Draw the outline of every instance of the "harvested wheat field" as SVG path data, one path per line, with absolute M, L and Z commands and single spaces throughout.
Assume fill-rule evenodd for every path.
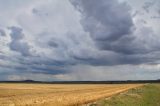
M 137 87 L 142 86 L 142 84 L 0 84 L 0 106 L 75 106 L 84 104 L 95 101 L 102 98 L 111 96 L 118 93 L 125 91 L 129 89 Z

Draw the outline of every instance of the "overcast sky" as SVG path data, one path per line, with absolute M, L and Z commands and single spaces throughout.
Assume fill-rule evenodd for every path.
M 0 80 L 25 80 L 27 79 L 49 81 L 62 80 L 68 81 L 69 80 L 125 80 L 152 79 L 160 79 L 160 0 L 0 0 Z

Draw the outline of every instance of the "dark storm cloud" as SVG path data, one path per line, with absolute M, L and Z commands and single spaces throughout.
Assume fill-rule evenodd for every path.
M 49 41 L 48 44 L 50 47 L 58 48 L 59 44 L 59 42 L 57 40 L 53 39 Z
M 45 60 L 45 59 L 40 60 L 39 58 L 35 58 L 34 60 L 31 59 L 27 61 L 21 62 L 21 64 L 25 66 L 25 68 L 26 66 L 29 73 L 40 74 L 53 74 L 51 75 L 63 74 L 70 73 L 68 72 L 70 71 L 65 68 L 69 65 L 71 65 L 66 62 L 58 61 L 50 59 Z M 32 58 L 34 58 L 33 56 Z
M 77 9 L 81 12 L 82 16 L 81 23 L 85 31 L 88 32 L 96 47 L 92 46 L 93 49 L 96 49 L 96 51 L 90 51 L 86 46 L 86 51 L 82 49 L 87 45 L 80 46 L 71 51 L 69 50 L 75 45 L 68 45 L 68 43 L 73 42 L 78 45 L 81 40 L 76 41 L 72 36 L 67 43 L 67 38 L 57 39 L 52 38 L 46 41 L 47 45 L 50 49 L 59 53 L 59 54 L 63 54 L 69 58 L 65 60 L 56 60 L 52 58 L 46 58 L 45 55 L 40 55 L 36 57 L 30 55 L 30 48 L 27 43 L 23 41 L 25 35 L 24 34 L 22 29 L 18 27 L 10 27 L 11 33 L 10 32 L 11 40 L 9 45 L 11 50 L 19 52 L 24 56 L 29 58 L 26 60 L 21 59 L 17 61 L 22 67 L 15 67 L 15 70 L 31 70 L 28 72 L 34 73 L 53 74 L 70 73 L 69 69 L 64 69 L 64 67 L 68 67 L 77 64 L 88 64 L 96 66 L 103 65 L 108 65 L 108 66 L 112 65 L 133 64 L 133 65 L 138 64 L 153 62 L 160 59 L 155 57 L 159 56 L 151 52 L 159 52 L 160 50 L 157 40 L 151 37 L 154 36 L 154 32 L 148 28 L 144 27 L 139 31 L 141 32 L 135 33 L 139 36 L 144 35 L 147 37 L 146 38 L 142 37 L 137 38 L 133 33 L 137 30 L 132 20 L 132 17 L 130 13 L 130 7 L 124 3 L 120 3 L 116 0 L 109 1 L 103 0 L 99 0 L 97 4 L 97 0 L 85 0 L 73 1 L 71 1 Z
M 155 1 L 148 1 L 150 2 L 145 2 L 143 6 L 142 7 L 148 14 L 150 12 L 150 8 L 155 4 Z
M 90 33 L 90 35 L 93 39 L 98 47 L 102 50 L 110 50 L 118 52 L 126 53 L 130 53 L 132 52 L 128 47 L 134 38 L 135 37 L 131 36 L 134 25 L 129 10 L 130 9 L 129 6 L 124 3 L 118 3 L 118 1 L 116 0 L 109 1 L 103 0 L 99 0 L 97 4 L 97 0 L 81 0 L 79 1 L 72 1 L 76 8 L 80 8 L 81 13 L 84 15 L 81 23 L 86 31 Z
M 160 16 L 160 9 L 158 9 L 157 12 Z
M 35 57 L 31 56 L 26 58 L 19 57 L 15 57 L 16 59 L 16 60 L 12 57 L 9 58 L 4 56 L 0 56 L 1 57 L 0 60 L 1 60 L 5 61 L 2 63 L 6 63 L 6 61 L 10 60 L 11 62 L 11 64 L 4 64 L 0 64 L 0 68 L 8 70 L 8 69 L 12 69 L 11 71 L 7 71 L 4 73 L 18 73 L 25 74 L 29 73 L 36 74 L 48 74 L 52 75 L 63 74 L 70 73 L 70 72 L 67 68 L 68 65 L 71 65 L 67 62 L 63 61 L 57 61 L 52 59 L 39 57 Z M 18 63 L 16 64 L 12 64 L 13 63 Z
M 46 12 L 44 12 L 35 8 L 33 8 L 32 11 L 32 13 L 38 16 L 47 16 L 50 15 Z
M 14 51 L 20 52 L 23 56 L 27 56 L 30 55 L 29 51 L 29 47 L 27 43 L 18 41 L 12 41 L 10 44 L 10 49 Z
M 62 68 L 58 67 L 51 66 L 45 65 L 47 66 L 32 66 L 31 69 L 33 70 L 29 72 L 33 73 L 46 74 L 50 74 L 54 75 L 61 74 L 69 73 L 67 69 L 67 71 L 63 68 L 65 67 L 60 67 Z
M 79 1 L 73 1 L 73 5 L 74 4 L 76 8 L 80 8 L 81 13 L 84 15 L 82 21 L 84 28 L 87 32 L 89 31 L 92 38 L 98 41 L 104 40 L 110 42 L 114 41 L 121 38 L 122 36 L 130 34 L 132 29 L 133 25 L 132 19 L 130 14 L 129 11 L 130 8 L 124 3 L 119 4 L 117 0 L 108 1 L 104 0 L 98 0 L 100 1 L 94 0 L 81 0 Z
M 0 36 L 6 36 L 6 34 L 4 30 L 2 29 L 0 29 Z
M 106 51 L 112 51 L 109 55 L 104 53 L 100 54 L 96 57 L 88 57 L 88 58 L 82 55 L 74 56 L 75 59 L 80 60 L 80 62 L 88 63 L 94 65 L 109 65 L 130 64 L 137 64 L 148 63 L 153 62 L 159 60 L 159 58 L 154 58 L 158 55 L 154 54 L 154 52 L 160 52 L 160 47 L 156 45 L 160 44 L 160 43 L 153 31 L 152 28 L 143 26 L 140 28 L 136 28 L 133 21 L 133 17 L 131 15 L 130 8 L 127 4 L 123 3 L 119 3 L 118 0 L 98 0 L 100 1 L 94 0 L 81 0 L 77 1 L 75 0 L 71 0 L 71 2 L 78 11 L 83 15 L 81 21 L 81 23 L 85 31 L 89 33 L 95 44 L 101 52 Z M 151 6 L 151 3 L 146 3 L 147 7 Z
M 142 64 L 146 63 L 144 64 L 149 64 L 153 63 L 158 60 L 160 60 L 160 57 L 158 57 L 160 54 L 160 52 L 156 53 L 152 53 L 144 54 L 133 55 L 119 54 L 111 53 L 107 54 L 109 53 L 103 53 L 105 54 L 98 55 L 94 57 L 86 58 L 83 57 L 85 56 L 75 56 L 73 57 L 77 60 L 79 60 L 78 62 L 81 64 L 89 64 L 95 66 L 107 66 L 122 65 L 128 64 L 135 65 Z
M 13 40 L 21 40 L 24 36 L 25 35 L 21 32 L 23 31 L 21 28 L 14 26 L 8 28 L 12 31 L 11 32 L 10 35 Z
M 24 35 L 22 31 L 24 31 L 22 29 L 18 27 L 13 26 L 9 28 L 11 30 L 10 37 L 11 35 L 11 40 L 12 40 L 9 45 L 10 49 L 17 52 L 21 53 L 23 56 L 27 56 L 30 55 L 29 49 L 30 49 L 28 44 L 27 43 L 23 41 Z
M 6 3 L 1 3 L 0 9 L 1 13 L 0 26 L 0 79 L 13 79 L 11 80 L 20 79 L 34 79 L 43 80 L 43 76 L 45 80 L 63 79 L 76 79 L 82 80 L 89 79 L 94 79 L 103 80 L 115 78 L 122 79 L 120 76 L 124 74 L 129 78 L 131 76 L 135 77 L 131 71 L 138 75 L 143 77 L 143 73 L 139 73 L 141 69 L 135 70 L 133 68 L 134 66 L 138 67 L 142 65 L 154 64 L 155 66 L 160 63 L 160 38 L 156 31 L 158 26 L 158 22 L 150 20 L 147 16 L 151 15 L 155 15 L 159 16 L 157 11 L 159 8 L 157 2 L 153 5 L 153 0 L 148 2 L 135 0 L 136 1 L 120 0 L 67 0 L 63 1 L 59 0 L 53 0 L 41 1 L 41 2 L 29 0 L 29 3 L 23 1 L 17 4 L 16 0 L 11 3 L 6 1 Z M 6 26 L 11 26 L 7 31 Z M 130 8 L 130 4 L 134 9 Z

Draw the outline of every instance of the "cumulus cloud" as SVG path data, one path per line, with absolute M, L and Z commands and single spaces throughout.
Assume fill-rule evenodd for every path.
M 111 49 L 111 43 L 123 37 L 128 35 L 132 32 L 133 26 L 132 18 L 129 12 L 129 6 L 128 6 L 124 3 L 120 3 L 116 0 L 108 1 L 101 0 L 97 2 L 96 0 L 90 0 L 84 1 L 86 0 L 74 1 L 72 0 L 72 2 L 75 6 L 77 8 L 81 8 L 79 9 L 83 16 L 82 20 L 81 22 L 85 30 L 90 33 L 91 37 L 95 40 L 98 46 L 102 49 Z M 106 43 L 108 44 L 105 44 Z
M 27 56 L 30 55 L 29 49 L 30 49 L 28 44 L 27 43 L 23 41 L 24 35 L 22 31 L 23 31 L 21 28 L 13 26 L 13 27 L 8 28 L 11 30 L 10 37 L 11 35 L 11 41 L 9 45 L 11 50 L 21 53 L 23 56 Z
M 160 9 L 156 11 L 158 12 L 159 16 L 160 14 Z
M 129 69 L 134 66 L 137 67 L 142 64 L 148 65 L 149 64 L 159 64 L 160 47 L 159 34 L 155 33 L 155 29 L 146 18 L 143 18 L 146 14 L 137 13 L 132 16 L 132 8 L 125 2 L 120 2 L 117 0 L 69 0 L 62 1 L 58 0 L 31 0 L 23 1 L 19 0 L 14 2 L 8 1 L 0 1 L 0 12 L 2 12 L 0 22 L 0 36 L 3 36 L 0 43 L 1 50 L 0 59 L 0 79 L 18 80 L 30 78 L 37 80 L 59 80 L 98 80 L 113 79 L 123 79 L 119 77 L 122 73 L 127 75 L 124 79 L 134 79 L 131 73 L 137 74 L 138 78 L 142 78 L 140 69 L 136 68 L 137 72 L 130 71 Z M 145 78 L 152 78 L 146 75 Z M 141 15 L 141 19 L 136 18 Z M 8 30 L 3 30 L 10 26 Z M 4 6 L 9 8 L 5 9 Z M 141 69 L 145 71 L 145 68 Z
M 145 2 L 143 6 L 142 7 L 148 14 L 150 12 L 150 8 L 155 4 L 155 1 L 148 1 L 150 2 Z
M 156 45 L 160 43 L 159 40 L 155 40 L 160 37 L 155 35 L 152 29 L 143 25 L 138 24 L 134 22 L 133 21 L 133 16 L 132 18 L 131 13 L 129 10 L 129 6 L 125 3 L 120 3 L 116 0 L 110 1 L 106 1 L 102 0 L 98 1 L 97 5 L 97 1 L 93 1 L 87 0 L 88 1 L 83 0 L 77 1 L 72 0 L 72 2 L 76 8 L 80 11 L 83 16 L 81 20 L 81 24 L 82 24 L 86 32 L 89 32 L 91 37 L 95 42 L 95 43 L 100 50 L 112 51 L 121 54 L 120 59 L 124 55 L 132 55 L 143 54 L 155 51 L 159 51 L 160 50 L 158 46 Z M 134 62 L 134 56 L 130 56 L 130 61 L 132 64 L 132 57 Z M 149 38 L 147 38 L 143 36 L 147 36 Z M 152 40 L 155 43 L 151 43 Z M 125 57 L 124 60 L 125 62 Z
M 6 34 L 4 30 L 2 29 L 0 29 L 0 36 L 6 36 Z
M 97 1 L 93 1 L 87 0 L 88 1 L 83 0 L 79 1 L 74 1 L 72 0 L 72 3 L 76 6 L 74 7 L 79 8 L 80 11 L 83 15 L 81 22 L 85 30 L 86 31 L 90 33 L 90 35 L 95 42 L 99 49 L 104 50 L 109 50 L 117 52 L 122 52 L 120 53 L 128 54 L 132 52 L 133 51 L 129 48 L 131 44 L 130 44 L 134 38 L 134 36 L 132 36 L 132 31 L 134 30 L 134 26 L 132 18 L 129 9 L 130 11 L 130 7 L 125 3 L 119 3 L 117 0 L 107 1 L 102 0 L 98 1 L 98 4 L 97 3 Z

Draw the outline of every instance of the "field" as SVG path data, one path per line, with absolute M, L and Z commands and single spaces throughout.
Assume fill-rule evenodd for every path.
M 0 86 L 0 106 L 75 106 L 85 104 L 96 101 L 100 99 L 108 97 L 118 93 L 123 92 L 132 88 L 136 88 L 137 87 L 142 86 L 142 84 L 23 84 L 21 83 L 17 84 L 1 83 Z
M 107 99 L 100 100 L 95 103 L 94 103 L 89 106 L 160 106 L 160 84 L 148 84 L 141 87 L 132 89 L 118 95 L 115 95 L 110 98 L 105 98 Z

